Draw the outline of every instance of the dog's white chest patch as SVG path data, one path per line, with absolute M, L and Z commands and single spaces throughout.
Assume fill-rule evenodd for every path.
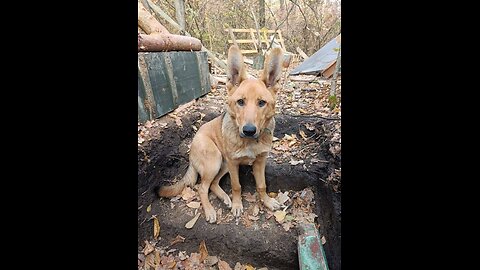
M 269 150 L 269 148 L 262 145 L 250 145 L 234 153 L 233 158 L 238 159 L 243 159 L 246 164 L 251 165 L 252 165 L 258 155 L 262 153 L 270 151 Z

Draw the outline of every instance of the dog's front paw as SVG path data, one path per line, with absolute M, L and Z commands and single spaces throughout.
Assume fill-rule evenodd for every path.
M 265 196 L 262 201 L 265 206 L 272 211 L 274 211 L 280 209 L 282 205 L 276 200 L 268 196 Z
M 232 202 L 229 196 L 225 194 L 224 198 L 223 199 L 224 204 L 229 208 L 233 207 L 232 206 Z
M 208 207 L 204 207 L 205 214 L 205 218 L 207 222 L 214 223 L 216 222 L 216 213 L 213 207 L 207 208 Z
M 243 206 L 241 202 L 240 203 L 234 202 L 232 203 L 232 207 L 231 211 L 235 217 L 238 217 L 242 214 L 243 210 Z

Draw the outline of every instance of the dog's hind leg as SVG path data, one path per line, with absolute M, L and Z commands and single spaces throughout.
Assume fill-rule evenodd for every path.
M 228 167 L 227 167 L 225 162 L 222 162 L 222 164 L 220 170 L 210 186 L 210 188 L 215 195 L 221 200 L 223 201 L 228 208 L 232 208 L 232 203 L 230 198 L 225 192 L 219 185 L 219 182 L 222 177 L 228 172 Z
M 222 165 L 222 156 L 220 152 L 213 141 L 207 137 L 197 138 L 197 140 L 192 142 L 190 159 L 195 168 L 199 173 L 201 180 L 198 192 L 199 191 L 200 198 L 205 214 L 206 221 L 212 223 L 216 222 L 216 213 L 208 198 L 208 194 L 210 186 L 219 172 Z

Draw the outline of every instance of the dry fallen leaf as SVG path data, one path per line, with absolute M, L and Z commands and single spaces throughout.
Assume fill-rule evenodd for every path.
M 311 131 L 314 131 L 315 129 L 315 128 L 312 124 L 308 123 L 306 123 L 304 124 L 307 129 Z
M 257 216 L 259 212 L 259 208 L 257 204 L 255 204 L 253 208 L 252 213 L 253 216 Z
M 208 251 L 206 247 L 205 240 L 202 240 L 199 247 L 200 258 L 200 262 L 203 262 L 208 256 Z
M 197 202 L 193 201 L 187 204 L 187 206 L 191 208 L 194 208 L 195 209 L 200 207 L 200 202 Z
M 152 208 L 151 203 L 146 209 L 146 210 L 148 214 L 151 210 L 151 206 Z
M 297 140 L 296 139 L 292 139 L 294 140 L 291 140 L 288 144 L 289 147 L 293 146 L 296 142 L 297 144 Z
M 155 254 L 151 253 L 147 256 L 146 256 L 144 264 L 147 266 L 148 266 L 155 269 L 156 265 L 155 264 L 155 260 L 154 255 Z M 150 268 L 145 268 L 148 269 Z
M 326 242 L 326 240 L 324 236 L 323 237 L 322 235 L 321 240 L 323 246 Z
M 274 136 L 273 135 L 272 141 L 274 142 L 279 140 L 279 138 L 278 138 Z
M 268 193 L 268 196 L 272 198 L 276 198 L 277 194 L 278 193 L 273 192 L 269 192 L 271 193 Z
M 192 219 L 188 222 L 186 223 L 185 228 L 190 229 L 194 226 L 200 215 L 200 212 L 198 212 L 193 219 Z
M 154 256 L 154 260 L 156 265 L 160 265 L 161 263 L 161 259 L 160 252 L 159 250 L 155 250 Z
M 154 246 L 152 246 L 146 239 L 145 241 L 145 246 L 143 250 L 143 253 L 145 256 L 149 254 L 155 250 Z
M 297 160 L 291 159 L 289 163 L 292 165 L 304 164 L 303 163 L 305 162 L 302 160 Z
M 151 128 L 152 126 L 152 122 L 150 121 L 146 121 L 145 125 L 143 125 L 147 128 Z
M 219 208 L 217 211 L 217 219 L 216 224 L 220 224 L 220 223 L 222 220 L 222 208 Z
M 168 270 L 169 269 L 173 269 L 176 265 L 176 261 L 172 260 L 174 261 L 170 261 L 167 265 Z
M 180 253 L 179 251 L 178 258 L 182 261 L 183 261 L 189 257 L 186 255 L 186 251 L 181 251 Z
M 218 260 L 217 256 L 207 256 L 207 258 L 205 260 L 205 265 L 210 266 L 212 266 L 218 263 L 219 260 Z
M 182 235 L 178 235 L 170 242 L 170 246 L 171 246 L 177 243 L 183 242 L 185 241 L 185 237 L 180 236 Z
M 183 200 L 187 201 L 195 197 L 195 191 L 188 186 L 186 187 L 182 190 L 181 196 Z
M 290 228 L 294 226 L 293 225 L 292 222 L 286 222 L 282 224 L 282 228 L 283 227 L 285 231 L 289 231 Z
M 232 269 L 227 262 L 223 261 L 219 259 L 218 263 L 217 264 L 219 270 L 232 270 Z
M 279 192 L 277 197 L 276 198 L 276 199 L 279 203 L 283 205 L 284 203 L 290 199 L 288 195 L 288 191 L 284 191 L 286 192 Z
M 257 221 L 259 218 L 260 217 L 256 216 L 248 215 L 248 218 L 253 221 Z
M 299 132 L 301 136 L 304 140 L 307 140 L 307 137 L 304 131 L 303 130 L 299 130 Z
M 285 139 L 289 141 L 295 140 L 294 139 L 294 137 L 288 134 L 285 134 L 283 139 Z
M 243 270 L 243 268 L 242 264 L 239 263 L 241 262 L 237 262 L 234 267 L 234 270 Z
M 160 232 L 160 225 L 158 220 L 157 217 L 153 217 L 154 223 L 154 238 L 155 240 L 158 239 Z
M 282 223 L 286 215 L 286 212 L 282 210 L 279 210 L 275 212 L 274 215 L 277 222 Z
M 252 193 L 248 192 L 244 194 L 245 200 L 249 202 L 256 202 L 256 198 L 255 194 L 250 194 Z
M 244 266 L 244 270 L 254 270 L 256 269 L 252 266 L 248 264 Z

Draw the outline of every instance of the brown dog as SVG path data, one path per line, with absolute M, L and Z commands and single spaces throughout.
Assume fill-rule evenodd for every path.
M 276 200 L 269 197 L 266 192 L 265 172 L 266 158 L 272 146 L 272 141 L 275 124 L 274 118 L 276 93 L 280 87 L 278 83 L 281 74 L 283 53 L 280 48 L 273 49 L 267 57 L 264 64 L 264 69 L 260 79 L 247 78 L 246 69 L 243 63 L 243 56 L 237 46 L 231 46 L 228 53 L 227 81 L 228 99 L 225 113 L 200 127 L 191 144 L 188 169 L 182 180 L 171 186 L 165 186 L 160 189 L 159 195 L 163 197 L 171 197 L 180 194 L 185 186 L 194 186 L 200 173 L 201 183 L 199 189 L 200 198 L 205 212 L 206 220 L 212 223 L 216 221 L 216 213 L 208 198 L 209 189 L 229 207 L 235 216 L 240 216 L 243 211 L 241 196 L 241 186 L 239 182 L 239 165 L 251 165 L 255 179 L 257 191 L 263 204 L 271 210 L 276 210 L 281 206 Z M 230 175 L 232 190 L 232 201 L 219 185 L 219 181 L 228 171 Z

